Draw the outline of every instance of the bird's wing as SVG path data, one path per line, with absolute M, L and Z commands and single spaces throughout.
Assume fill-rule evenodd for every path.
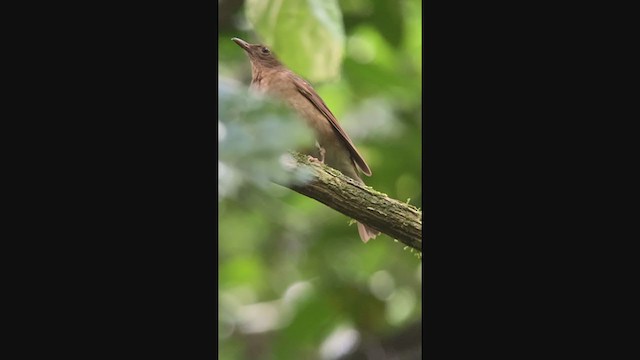
M 348 149 L 351 154 L 354 161 L 363 173 L 368 176 L 372 174 L 370 169 L 363 158 L 356 149 L 355 146 L 349 137 L 339 124 L 336 118 L 313 88 L 306 82 L 294 74 L 291 74 L 294 82 L 298 91 L 308 99 L 324 116 L 328 120 L 347 146 Z

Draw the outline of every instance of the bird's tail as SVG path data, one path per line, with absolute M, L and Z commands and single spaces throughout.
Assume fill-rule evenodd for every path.
M 357 222 L 357 226 L 359 235 L 363 242 L 366 243 L 371 239 L 374 238 L 380 234 L 380 232 L 369 227 L 359 222 Z

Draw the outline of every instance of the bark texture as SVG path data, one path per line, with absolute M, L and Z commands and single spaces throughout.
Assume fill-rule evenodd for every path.
M 291 153 L 296 162 L 296 166 L 307 166 L 312 170 L 313 178 L 305 184 L 281 184 L 301 194 L 314 199 L 339 212 L 380 231 L 385 234 L 417 250 L 422 251 L 422 212 L 416 207 L 389 197 L 385 194 L 376 191 L 365 185 L 361 185 L 338 171 L 316 161 L 310 161 L 307 155 L 296 153 Z

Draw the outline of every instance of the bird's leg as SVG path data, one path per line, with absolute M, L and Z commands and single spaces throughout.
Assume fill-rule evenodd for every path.
M 318 150 L 320 157 L 319 159 L 321 163 L 324 163 L 325 159 L 326 150 L 316 141 L 315 145 Z

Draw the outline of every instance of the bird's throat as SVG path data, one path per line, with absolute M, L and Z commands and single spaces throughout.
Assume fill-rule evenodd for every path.
M 255 87 L 259 87 L 260 83 L 262 80 L 263 76 L 263 72 L 261 68 L 256 66 L 252 63 L 252 78 L 251 85 Z

